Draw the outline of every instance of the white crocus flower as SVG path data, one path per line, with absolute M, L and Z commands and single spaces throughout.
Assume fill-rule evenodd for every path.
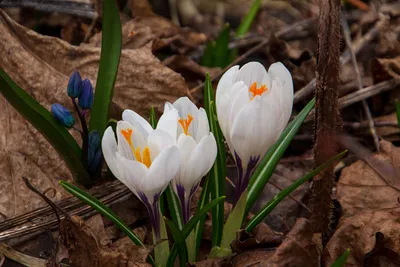
M 188 221 L 190 217 L 190 201 L 197 189 L 203 176 L 207 174 L 213 165 L 217 155 L 217 148 L 215 139 L 213 134 L 210 130 L 206 113 L 203 108 L 198 108 L 186 97 L 181 97 L 172 104 L 165 103 L 164 114 L 168 114 L 172 111 L 178 111 L 179 117 L 175 122 L 177 129 L 175 135 L 177 139 L 177 145 L 180 151 L 181 165 L 180 170 L 172 182 L 173 188 L 181 203 L 184 223 Z
M 163 115 L 160 119 L 160 129 L 153 130 L 145 120 L 133 111 L 127 110 L 123 112 L 123 120 L 117 123 L 117 141 L 111 127 L 106 128 L 102 141 L 102 149 L 105 160 L 112 173 L 134 193 L 145 205 L 148 210 L 156 237 L 159 237 L 160 231 L 160 218 L 158 202 L 160 196 L 179 170 L 180 162 L 180 157 L 179 150 L 171 136 L 172 133 L 177 131 L 177 126 L 170 122 L 178 120 L 178 115 L 176 111 L 172 111 Z
M 291 74 L 283 64 L 279 62 L 271 65 L 267 73 L 266 69 L 259 62 L 249 62 L 239 69 L 239 66 L 234 66 L 227 71 L 221 78 L 218 85 L 216 93 L 216 105 L 219 124 L 229 147 L 235 158 L 236 164 L 238 168 L 239 179 L 236 187 L 238 199 L 248 185 L 250 176 L 259 162 L 260 158 L 265 154 L 272 144 L 278 139 L 288 122 L 292 111 L 293 101 L 293 84 Z

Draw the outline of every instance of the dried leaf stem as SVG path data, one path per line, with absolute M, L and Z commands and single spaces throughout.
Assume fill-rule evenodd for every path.
M 336 141 L 337 135 L 337 131 L 340 127 L 340 122 L 338 102 L 338 97 L 340 44 L 340 0 L 332 0 L 328 1 L 320 1 L 319 29 L 318 38 L 318 59 L 317 68 L 316 91 L 315 142 L 314 152 L 315 166 L 319 166 L 337 153 L 337 146 Z M 330 166 L 314 178 L 312 189 L 311 204 L 312 209 L 311 220 L 315 232 L 321 232 L 324 240 L 329 236 L 332 210 L 331 196 L 333 185 L 333 166 Z

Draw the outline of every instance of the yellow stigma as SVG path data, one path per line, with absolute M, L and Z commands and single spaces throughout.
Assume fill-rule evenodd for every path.
M 252 96 L 251 101 L 255 96 L 259 95 L 261 96 L 262 94 L 268 90 L 268 89 L 265 84 L 261 85 L 258 89 L 257 87 L 257 83 L 255 82 L 253 83 L 252 83 L 249 89 L 249 92 L 253 93 L 252 94 Z
M 149 148 L 147 146 L 141 151 L 140 147 L 134 148 L 131 138 L 132 136 L 132 129 L 128 128 L 129 129 L 123 129 L 121 130 L 121 134 L 122 134 L 129 145 L 136 160 L 137 161 L 142 163 L 148 168 L 150 168 L 152 161 L 151 162 L 150 152 Z
M 192 114 L 191 116 L 189 113 L 186 120 L 181 118 L 182 119 L 178 119 L 178 121 L 183 129 L 183 130 L 185 134 L 185 135 L 189 135 L 188 130 L 190 125 L 193 120 Z

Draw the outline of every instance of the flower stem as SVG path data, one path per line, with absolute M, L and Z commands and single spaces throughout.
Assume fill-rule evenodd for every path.
M 153 242 L 154 244 L 155 266 L 166 266 L 170 252 L 169 247 L 168 241 L 168 237 L 164 220 L 163 221 L 161 211 L 157 202 L 153 207 L 154 207 L 153 212 L 153 217 L 159 221 L 154 223 L 156 224 L 158 223 L 158 230 L 153 228 Z
M 82 129 L 82 135 L 81 133 L 82 139 L 82 151 L 81 160 L 86 169 L 88 170 L 88 141 L 89 137 L 88 130 L 85 118 L 85 114 L 82 113 L 79 108 L 74 98 L 71 98 L 72 102 L 80 120 Z

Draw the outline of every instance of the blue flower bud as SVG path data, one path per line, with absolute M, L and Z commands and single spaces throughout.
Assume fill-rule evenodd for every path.
M 70 77 L 68 84 L 67 90 L 68 96 L 72 97 L 73 98 L 80 97 L 80 96 L 82 92 L 82 79 L 78 71 L 75 70 Z
M 91 83 L 88 79 L 84 79 L 82 83 L 82 93 L 79 97 L 78 105 L 83 109 L 91 109 L 93 102 L 94 95 L 93 88 Z
M 58 104 L 53 104 L 51 107 L 51 111 L 54 117 L 65 126 L 65 127 L 70 128 L 75 124 L 75 121 L 69 110 L 62 105 L 57 103 Z
M 89 133 L 88 141 L 89 145 L 88 150 L 88 166 L 89 172 L 94 175 L 95 175 L 99 168 L 101 164 L 102 155 L 101 144 L 101 139 L 100 135 L 97 131 L 93 131 Z

